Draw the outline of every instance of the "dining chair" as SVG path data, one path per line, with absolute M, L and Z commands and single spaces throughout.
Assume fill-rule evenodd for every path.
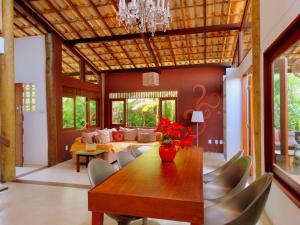
M 136 158 L 142 155 L 143 153 L 143 152 L 139 150 L 139 149 L 135 147 L 131 147 L 131 152 L 132 156 Z
M 205 208 L 204 213 L 204 225 L 243 225 L 256 225 L 263 211 L 266 202 L 268 198 L 273 176 L 272 173 L 266 173 L 243 190 L 229 199 L 225 201 L 210 207 Z
M 119 168 L 122 168 L 129 164 L 129 163 L 135 159 L 133 156 L 126 151 L 122 151 L 118 153 L 117 160 Z
M 101 183 L 109 177 L 113 175 L 113 174 L 117 172 L 117 169 L 113 166 L 111 165 L 107 162 L 101 159 L 97 158 L 98 159 L 93 159 L 89 162 L 88 167 L 88 174 L 91 185 L 92 188 Z M 128 225 L 133 221 L 141 219 L 143 220 L 143 225 L 146 225 L 147 221 L 146 218 L 137 217 L 131 216 L 119 215 L 111 214 L 107 213 L 107 215 L 117 221 L 118 225 Z
M 229 167 L 237 160 L 242 156 L 243 151 L 239 151 L 239 152 L 235 154 L 232 158 L 220 167 L 215 170 L 210 172 L 203 175 L 203 182 L 206 183 L 210 182 L 217 178 L 225 169 Z
M 232 197 L 234 195 L 244 189 L 248 179 L 251 163 L 251 158 L 248 156 L 244 156 L 233 163 L 220 174 L 216 179 L 210 182 L 203 185 L 204 197 L 205 200 L 208 200 L 214 203 L 220 202 Z

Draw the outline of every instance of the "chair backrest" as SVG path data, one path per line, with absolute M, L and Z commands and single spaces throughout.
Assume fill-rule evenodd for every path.
M 92 187 L 94 187 L 98 184 L 102 182 L 117 171 L 117 169 L 113 166 L 111 165 L 107 162 L 101 159 L 97 158 L 98 159 L 93 159 L 89 162 L 88 167 L 88 174 L 90 182 Z
M 244 189 L 245 186 L 247 182 L 251 165 L 251 159 L 249 156 L 245 156 L 233 162 L 229 167 L 228 167 L 214 180 L 208 184 L 214 186 L 223 188 L 224 190 L 228 190 L 228 192 L 225 196 L 215 200 L 218 202 L 220 202 L 232 197 L 234 195 Z
M 223 171 L 231 165 L 236 161 L 242 157 L 243 151 L 240 151 L 238 152 L 228 161 L 223 165 L 216 170 L 220 171 Z
M 137 148 L 133 147 L 132 146 L 131 152 L 132 156 L 136 158 L 143 154 L 144 153 Z
M 230 199 L 220 204 L 222 206 L 232 210 L 237 210 L 241 213 L 238 217 L 230 221 L 227 225 L 241 225 L 239 224 L 248 225 L 254 225 L 258 222 L 267 200 L 271 186 L 273 177 L 272 173 L 266 173 L 247 187 L 242 191 L 234 196 Z
M 117 160 L 119 167 L 122 168 L 126 166 L 128 164 L 135 159 L 135 158 L 126 151 L 122 151 L 118 153 Z

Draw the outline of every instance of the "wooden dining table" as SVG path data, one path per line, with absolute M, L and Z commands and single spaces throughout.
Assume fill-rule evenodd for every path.
M 92 213 L 92 225 L 103 225 L 104 213 L 162 219 L 189 222 L 193 225 L 199 225 L 204 223 L 204 208 L 203 191 L 202 172 L 203 160 L 201 148 L 191 147 L 179 150 L 174 161 L 175 162 L 162 162 L 159 156 L 158 150 L 150 150 L 134 160 L 125 167 L 88 192 L 88 208 Z

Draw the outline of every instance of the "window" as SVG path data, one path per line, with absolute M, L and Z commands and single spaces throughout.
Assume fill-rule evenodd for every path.
M 81 129 L 86 127 L 87 120 L 86 105 L 86 97 L 78 96 L 76 96 L 76 105 L 75 109 L 76 115 L 76 127 L 77 129 Z
M 125 105 L 125 101 L 123 100 L 116 100 L 112 102 L 112 124 L 115 125 L 124 125 L 125 119 L 124 121 L 125 115 L 125 108 L 124 110 Z
M 80 59 L 76 56 L 69 50 L 64 46 L 62 46 L 62 75 L 68 77 L 78 79 L 80 79 Z
M 175 122 L 176 120 L 176 100 L 174 99 L 162 99 L 161 102 L 161 116 L 164 118 L 168 118 L 170 121 Z
M 109 97 L 111 101 L 111 125 L 122 125 L 130 127 L 156 127 L 161 117 L 168 118 L 173 121 L 176 121 L 176 99 L 178 94 L 177 91 L 161 91 L 159 92 L 137 92 L 115 93 L 110 93 Z
M 143 98 L 139 99 L 128 99 L 127 102 L 127 126 L 132 127 L 156 127 L 159 121 L 158 109 L 159 99 L 157 98 Z
M 89 126 L 96 126 L 97 124 L 97 102 L 96 100 L 92 100 L 90 99 L 88 103 L 89 107 Z
M 289 27 L 264 54 L 265 80 L 264 84 L 265 96 L 264 102 L 265 106 L 264 114 L 265 124 L 265 158 L 266 170 L 274 173 L 275 177 L 282 186 L 284 191 L 288 192 L 288 196 L 300 207 L 300 190 L 300 112 L 300 38 L 297 32 L 297 25 L 300 21 L 296 19 Z
M 35 112 L 36 110 L 36 86 L 33 84 L 23 84 L 23 107 L 24 107 L 23 111 L 26 112 Z
M 85 81 L 90 83 L 99 84 L 99 78 L 98 74 L 95 73 L 90 67 L 86 65 L 85 68 Z
M 63 97 L 63 102 L 62 100 L 63 108 L 63 128 L 74 128 L 74 98 L 72 97 Z

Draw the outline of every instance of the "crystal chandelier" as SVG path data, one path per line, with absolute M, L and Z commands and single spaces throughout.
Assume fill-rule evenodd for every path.
M 164 0 L 156 0 L 156 4 L 154 0 L 132 0 L 126 5 L 126 0 L 119 0 L 119 10 L 116 17 L 120 24 L 123 23 L 129 31 L 133 31 L 134 27 L 140 32 L 143 33 L 147 31 L 151 32 L 153 37 L 158 26 L 162 27 L 165 32 L 171 21 L 170 4 L 169 0 L 166 5 Z

